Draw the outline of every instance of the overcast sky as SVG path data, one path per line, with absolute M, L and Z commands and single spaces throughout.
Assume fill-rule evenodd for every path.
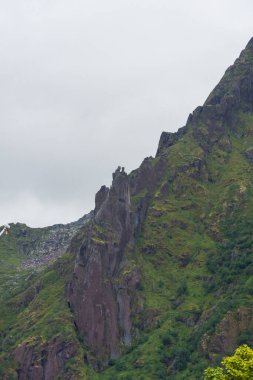
M 185 124 L 189 113 L 202 103 L 219 80 L 228 66 L 232 64 L 253 34 L 253 2 L 249 0 L 89 0 L 0 0 L 0 156 L 1 160 L 0 223 L 21 221 L 31 226 L 43 226 L 61 222 L 65 223 L 77 219 L 94 208 L 94 196 L 102 184 L 111 184 L 111 174 L 119 164 L 124 166 L 128 172 L 138 167 L 145 157 L 155 154 L 161 131 L 175 131 Z

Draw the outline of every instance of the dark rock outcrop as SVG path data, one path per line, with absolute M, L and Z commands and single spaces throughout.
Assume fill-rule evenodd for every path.
M 189 116 L 185 127 L 180 128 L 176 133 L 164 132 L 161 135 L 156 156 L 161 156 L 168 148 L 176 143 L 188 130 L 192 128 L 194 138 L 203 149 L 208 152 L 212 146 L 216 143 L 226 134 L 228 125 L 232 128 L 236 128 L 237 122 L 238 111 L 249 113 L 253 111 L 253 39 L 251 39 L 234 64 L 227 69 L 224 75 L 218 84 L 207 98 L 203 106 L 198 106 Z
M 171 133 L 173 132 L 162 132 L 159 142 L 157 151 L 156 156 L 160 156 L 167 148 L 173 145 L 186 133 L 187 129 L 186 127 L 181 127 L 183 128 L 179 128 L 177 132 Z
M 97 213 L 100 209 L 102 205 L 106 199 L 109 192 L 109 188 L 103 185 L 97 193 L 95 197 L 95 212 L 94 210 L 95 216 Z
M 42 238 L 26 239 L 26 230 L 17 236 L 19 249 L 24 255 L 31 252 L 45 258 L 51 252 L 53 256 L 63 253 L 71 240 L 70 250 L 75 260 L 73 276 L 66 279 L 68 304 L 72 312 L 75 326 L 87 349 L 85 360 L 97 370 L 103 369 L 110 359 L 117 358 L 138 334 L 134 327 L 148 331 L 162 325 L 161 309 L 166 310 L 166 306 L 143 309 L 139 296 L 141 272 L 134 259 L 133 253 L 136 240 L 146 219 L 150 204 L 162 201 L 159 208 L 151 208 L 147 235 L 154 233 L 151 241 L 142 238 L 138 248 L 144 259 L 148 259 L 158 277 L 161 273 L 156 271 L 166 262 L 165 255 L 174 259 L 168 261 L 164 279 L 153 290 L 168 286 L 165 296 L 168 305 L 179 310 L 184 303 L 181 284 L 173 298 L 169 298 L 171 283 L 165 284 L 171 269 L 188 271 L 188 275 L 192 282 L 212 282 L 216 274 L 206 275 L 206 267 L 202 273 L 202 262 L 212 246 L 207 236 L 212 237 L 214 243 L 223 241 L 219 225 L 223 215 L 210 204 L 210 217 L 206 215 L 209 206 L 204 199 L 209 196 L 206 181 L 215 183 L 216 175 L 210 172 L 210 159 L 212 151 L 221 150 L 220 167 L 233 150 L 231 132 L 240 137 L 238 130 L 243 124 L 237 123 L 242 111 L 246 118 L 253 110 L 253 38 L 233 66 L 228 69 L 220 82 L 202 106 L 197 108 L 188 118 L 187 125 L 175 133 L 163 132 L 160 139 L 156 158 L 149 157 L 144 160 L 139 168 L 128 175 L 119 167 L 113 174 L 112 187 L 102 186 L 96 195 L 94 213 L 80 223 L 63 226 L 54 226 L 39 232 Z M 49 380 L 61 375 L 65 362 L 75 355 L 75 346 L 57 337 L 45 344 L 40 339 L 23 343 L 16 348 L 14 355 L 18 365 L 18 379 Z M 252 309 L 241 306 L 235 312 L 232 308 L 214 328 L 200 331 L 197 344 L 209 359 L 232 352 L 245 332 L 250 336 L 253 326 Z M 196 330 L 209 321 L 215 308 L 201 313 L 202 308 L 196 307 L 177 317 L 176 321 Z M 40 284 L 26 292 L 19 303 L 24 307 L 36 297 L 44 285 Z M 167 154 L 169 149 L 183 137 L 185 144 L 190 144 L 184 158 L 181 150 L 183 145 L 171 149 L 173 154 Z M 200 232 L 188 252 L 187 244 L 195 229 Z M 247 159 L 253 163 L 253 148 L 248 148 L 245 153 Z M 197 265 L 201 275 L 192 278 L 191 273 L 193 265 Z M 169 370 L 175 365 L 167 357 L 164 362 Z M 143 275 L 145 298 L 151 291 L 145 289 L 148 281 Z M 177 216 L 188 210 L 185 220 L 181 221 Z M 229 201 L 224 208 L 232 210 L 234 203 Z M 160 235 L 166 244 L 165 249 L 159 241 Z M 217 193 L 209 193 L 216 198 L 221 188 L 217 188 Z M 227 184 L 233 183 L 234 178 L 227 178 Z M 207 218 L 208 230 L 202 221 Z M 177 252 L 177 233 L 179 237 L 179 247 Z M 201 191 L 202 195 L 198 205 L 198 195 Z M 137 366 L 142 367 L 141 358 Z M 168 307 L 169 315 L 173 314 Z M 219 202 L 217 208 L 223 205 Z
M 120 355 L 122 347 L 131 343 L 133 333 L 132 328 L 131 316 L 134 293 L 140 281 L 140 274 L 138 268 L 128 266 L 127 254 L 131 252 L 134 241 L 134 228 L 132 222 L 130 199 L 129 179 L 125 171 L 118 168 L 113 175 L 113 181 L 110 189 L 103 187 L 96 196 L 96 207 L 95 218 L 87 227 L 84 238 L 77 255 L 73 278 L 69 286 L 69 303 L 74 315 L 75 323 L 80 334 L 84 337 L 85 341 L 100 361 L 100 368 L 106 363 L 109 358 L 114 358 Z
M 22 343 L 14 350 L 14 360 L 18 363 L 17 372 L 17 376 L 18 380 L 54 380 L 64 368 L 64 363 L 76 355 L 76 349 L 73 343 L 66 343 L 61 337 L 56 337 L 51 342 L 46 344 L 39 338 L 35 338 L 31 341 Z M 71 377 L 63 377 L 63 379 L 71 379 Z
M 130 175 L 130 190 L 131 196 L 135 196 L 136 194 L 145 193 L 145 195 L 153 193 L 164 175 L 164 171 L 166 167 L 166 159 L 163 157 L 159 157 L 159 160 L 154 164 L 154 157 L 146 157 L 143 161 L 138 169 L 134 170 Z
M 246 151 L 245 153 L 246 157 L 249 161 L 251 163 L 253 163 L 253 147 L 249 147 Z
M 204 352 L 208 353 L 210 359 L 214 359 L 217 354 L 224 356 L 225 355 L 231 354 L 240 343 L 247 343 L 244 341 L 240 342 L 240 336 L 241 338 L 246 331 L 247 336 L 251 336 L 251 342 L 253 338 L 252 330 L 253 326 L 253 322 L 252 309 L 243 306 L 234 311 L 229 311 L 224 317 L 221 322 L 217 325 L 215 333 L 211 336 L 206 333 L 202 338 L 201 343 L 201 347 Z
M 194 112 L 190 114 L 187 123 L 187 127 L 193 126 L 193 135 L 203 148 L 208 151 L 211 146 L 218 141 L 227 131 L 228 124 L 231 129 L 236 128 L 237 122 L 238 111 L 243 112 L 252 112 L 253 108 L 253 39 L 251 39 L 234 64 L 228 68 L 220 82 L 211 93 L 203 105 L 196 108 Z

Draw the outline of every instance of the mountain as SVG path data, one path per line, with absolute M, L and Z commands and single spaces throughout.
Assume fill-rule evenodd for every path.
M 253 346 L 253 158 L 253 38 L 228 70 L 202 106 L 189 115 L 186 125 L 175 133 L 162 132 L 156 156 L 145 158 L 139 168 L 128 174 L 120 167 L 114 172 L 111 187 L 102 186 L 95 197 L 95 210 L 79 222 L 65 226 L 55 226 L 44 229 L 29 229 L 21 224 L 13 225 L 11 234 L 0 239 L 1 276 L 0 353 L 0 376 L 4 379 L 36 380 L 75 379 L 108 380 L 202 379 L 204 367 L 217 364 L 222 356 L 232 353 L 237 346 L 243 343 Z

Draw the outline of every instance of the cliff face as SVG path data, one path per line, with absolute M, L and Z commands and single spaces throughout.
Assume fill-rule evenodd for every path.
M 64 282 L 73 268 L 66 252 L 72 238 L 92 217 L 93 213 L 81 217 L 78 221 L 64 225 L 56 225 L 44 228 L 30 228 L 23 224 L 11 224 L 11 233 L 0 240 L 0 301 L 1 305 L 0 322 L 0 338 L 1 342 L 0 357 L 0 379 L 41 380 L 53 380 L 60 376 L 67 362 L 71 360 L 76 363 L 79 359 L 78 346 L 76 340 L 71 314 L 66 303 Z M 72 378 L 65 369 L 65 378 Z M 7 331 L 11 331 L 9 337 Z
M 239 117 L 241 113 L 252 113 L 253 109 L 253 37 L 236 60 L 226 71 L 221 80 L 208 97 L 202 106 L 198 106 L 189 116 L 185 127 L 181 128 L 175 133 L 163 132 L 160 139 L 158 148 L 157 155 L 161 155 L 162 151 L 173 145 L 191 128 L 193 132 L 193 136 L 203 149 L 208 152 L 213 145 L 218 142 L 221 138 L 228 130 L 236 132 L 239 136 L 245 133 L 245 130 L 241 128 L 241 124 Z
M 0 318 L 0 377 L 4 374 L 18 379 L 47 380 L 58 377 L 62 379 L 156 379 L 202 379 L 203 369 L 223 355 L 229 354 L 241 343 L 253 344 L 252 325 L 253 253 L 253 183 L 253 39 L 229 69 L 203 105 L 190 114 L 186 125 L 176 133 L 162 132 L 156 156 L 145 158 L 140 167 L 128 175 L 119 167 L 114 174 L 111 188 L 102 186 L 96 195 L 94 213 L 68 227 L 56 226 L 34 231 L 17 225 L 12 227 L 13 234 L 0 240 L 0 258 L 2 273 L 0 280 L 1 313 Z M 44 268 L 37 274 L 35 265 L 24 265 L 24 259 L 35 258 L 42 262 L 42 257 L 55 256 L 60 256 L 52 265 L 48 259 Z
M 153 266 L 162 252 L 164 261 L 168 251 L 175 257 L 179 248 L 178 268 L 186 268 L 192 260 L 196 260 L 187 249 L 174 246 L 173 239 L 174 234 L 181 239 L 175 229 L 181 229 L 183 242 L 194 250 L 196 227 L 189 227 L 188 219 L 193 220 L 199 215 L 203 228 L 203 241 L 219 251 L 226 238 L 222 230 L 224 221 L 235 209 L 243 207 L 245 187 L 241 183 L 240 192 L 235 204 L 228 204 L 229 196 L 225 190 L 226 196 L 218 201 L 220 211 L 215 203 L 215 192 L 209 184 L 218 183 L 217 188 L 227 187 L 222 179 L 222 169 L 227 170 L 235 155 L 242 154 L 236 147 L 235 139 L 252 136 L 252 128 L 247 119 L 252 113 L 253 107 L 253 40 L 251 40 L 234 64 L 228 69 L 218 85 L 207 99 L 203 106 L 197 108 L 188 118 L 187 124 L 176 133 L 163 132 L 159 142 L 156 158 L 146 158 L 140 167 L 128 176 L 118 169 L 113 176 L 113 183 L 111 188 L 102 187 L 96 196 L 95 217 L 93 223 L 89 225 L 77 256 L 73 279 L 70 286 L 69 295 L 70 306 L 73 311 L 77 328 L 95 355 L 105 363 L 108 358 L 115 358 L 121 354 L 123 346 L 131 343 L 132 339 L 136 337 L 132 324 L 137 312 L 133 308 L 135 294 L 140 282 L 146 280 L 146 275 L 138 265 L 126 277 L 122 276 L 125 267 L 136 247 L 140 234 L 142 235 L 141 251 L 146 266 L 150 259 L 144 255 L 153 256 L 150 262 Z M 144 329 L 155 325 L 161 314 L 159 302 L 156 310 L 146 308 L 146 321 L 142 320 L 139 325 Z M 239 326 L 233 338 L 228 334 L 224 334 L 224 350 L 218 351 L 226 354 L 235 344 L 236 338 L 241 332 Z M 195 310 L 192 315 L 186 317 L 178 316 L 178 320 L 187 325 L 194 327 L 201 313 Z M 199 286 L 206 286 L 206 282 L 214 282 L 214 278 L 207 276 L 204 270 Z M 247 147 L 243 155 L 251 162 L 251 147 Z M 184 301 L 180 297 L 173 301 L 178 308 Z M 156 231 L 161 241 L 156 241 L 153 231 Z M 213 210 L 210 216 L 206 213 L 209 208 Z M 192 236 L 188 235 L 188 229 L 193 229 Z M 169 215 L 176 212 L 174 219 Z M 183 212 L 179 213 L 179 204 Z M 163 278 L 161 270 L 158 276 Z M 161 282 L 167 282 L 166 276 Z M 177 364 L 172 364 L 175 371 Z M 168 241 L 168 233 L 172 242 Z M 209 339 L 215 342 L 215 338 Z
M 233 352 L 237 348 L 239 344 L 244 343 L 246 339 L 248 344 L 252 345 L 252 336 L 249 332 L 249 330 L 252 330 L 253 324 L 253 316 L 251 308 L 241 307 L 233 311 L 228 311 L 220 322 L 217 326 L 215 333 L 212 335 L 206 334 L 202 337 L 201 342 L 201 347 L 205 353 L 205 354 L 209 356 L 211 361 L 215 361 L 215 358 L 218 354 L 223 356 Z
M 129 179 L 124 170 L 118 169 L 113 175 L 113 181 L 110 189 L 102 187 L 96 197 L 95 219 L 90 223 L 85 232 L 85 236 L 77 255 L 73 278 L 69 290 L 69 301 L 79 333 L 82 335 L 93 351 L 102 361 L 119 356 L 122 345 L 130 345 L 132 338 L 131 307 L 133 295 L 139 283 L 139 272 L 134 270 L 127 274 L 123 274 L 128 260 L 127 254 L 132 251 L 134 242 L 134 229 L 132 221 L 130 197 Z
M 49 344 L 43 344 L 40 338 L 35 338 L 31 341 L 23 343 L 16 348 L 14 353 L 14 357 L 17 363 L 18 363 L 17 376 L 19 380 L 25 380 L 29 379 L 36 380 L 44 380 L 42 379 L 52 380 L 56 379 L 60 374 L 65 363 L 76 355 L 76 348 L 74 344 L 65 342 L 59 337 L 52 340 Z

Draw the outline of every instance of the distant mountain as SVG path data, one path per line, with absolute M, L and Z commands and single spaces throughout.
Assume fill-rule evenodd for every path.
M 102 186 L 96 195 L 94 212 L 67 226 L 59 225 L 42 229 L 31 229 L 19 224 L 11 226 L 12 234 L 0 238 L 0 285 L 1 289 L 0 338 L 0 378 L 26 380 L 84 379 L 99 380 L 152 380 L 156 379 L 191 380 L 202 379 L 204 368 L 219 361 L 224 355 L 233 353 L 236 347 L 243 343 L 253 346 L 253 96 L 253 38 L 228 70 L 202 106 L 198 107 L 189 117 L 185 126 L 175 133 L 163 132 L 160 139 L 156 157 L 145 158 L 140 167 L 129 174 L 119 167 L 114 173 L 111 188 Z

